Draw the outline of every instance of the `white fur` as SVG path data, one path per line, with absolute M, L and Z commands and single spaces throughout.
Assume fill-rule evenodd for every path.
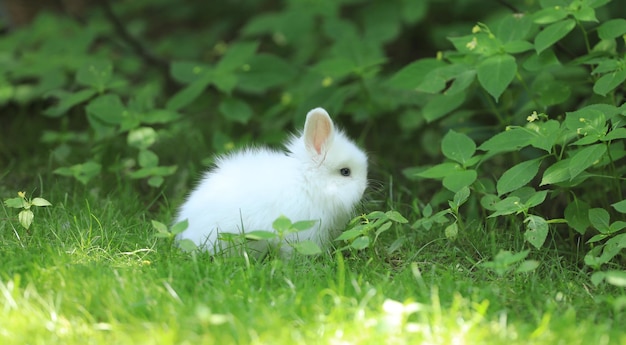
M 272 222 L 283 214 L 294 222 L 302 220 L 318 220 L 317 224 L 312 228 L 288 237 L 286 241 L 312 240 L 323 248 L 343 229 L 349 220 L 356 205 L 360 200 L 367 185 L 367 156 L 344 133 L 335 128 L 326 111 L 320 107 L 308 112 L 304 130 L 299 137 L 293 136 L 286 146 L 287 152 L 277 151 L 265 148 L 250 148 L 242 151 L 219 157 L 214 168 L 207 172 L 180 209 L 176 221 L 188 220 L 189 226 L 178 238 L 191 240 L 215 254 L 223 244 L 218 242 L 218 233 L 239 233 L 257 230 L 273 231 Z M 267 242 L 249 242 L 249 247 L 262 255 L 267 249 Z M 352 171 L 349 177 L 341 176 L 340 169 L 346 167 Z M 316 141 L 312 137 L 324 139 L 318 153 L 315 146 Z M 280 248 L 287 254 L 291 247 L 283 244 Z

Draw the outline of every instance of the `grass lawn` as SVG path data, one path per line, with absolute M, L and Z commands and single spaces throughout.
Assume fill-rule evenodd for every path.
M 531 251 L 530 258 L 541 263 L 536 270 L 525 273 L 508 272 L 500 276 L 482 265 L 503 248 L 518 251 L 525 247 L 517 229 L 489 229 L 469 226 L 456 241 L 446 240 L 442 230 L 418 231 L 399 226 L 378 240 L 373 248 L 360 252 L 314 257 L 297 257 L 292 260 L 269 259 L 254 263 L 240 258 L 213 258 L 179 252 L 162 239 L 155 238 L 150 219 L 169 222 L 171 206 L 150 214 L 132 193 L 115 192 L 108 196 L 79 188 L 69 195 L 59 187 L 43 194 L 54 206 L 35 210 L 35 220 L 29 234 L 18 225 L 16 209 L 3 207 L 0 229 L 0 344 L 419 344 L 626 344 L 624 305 L 624 290 L 606 285 L 592 286 L 586 272 L 556 250 Z M 389 255 L 385 249 L 398 237 L 406 237 L 405 245 Z M 4 190 L 3 199 L 15 196 Z

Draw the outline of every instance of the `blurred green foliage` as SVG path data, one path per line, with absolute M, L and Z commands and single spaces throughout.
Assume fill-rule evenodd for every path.
M 624 218 L 623 200 L 626 108 L 624 101 L 626 20 L 620 1 L 598 0 L 454 1 L 272 0 L 206 2 L 142 1 L 114 1 L 91 9 L 81 21 L 42 12 L 31 25 L 6 32 L 0 38 L 0 98 L 3 142 L 0 148 L 0 164 L 11 167 L 43 150 L 56 174 L 73 177 L 82 184 L 108 184 L 112 179 L 137 179 L 137 189 L 166 189 L 178 196 L 213 156 L 253 142 L 278 144 L 290 129 L 301 127 L 307 110 L 322 105 L 370 152 L 376 162 L 371 178 L 386 182 L 390 174 L 400 185 L 417 231 L 441 224 L 450 239 L 472 223 L 526 224 L 526 241 L 534 248 L 543 247 L 550 232 L 565 239 L 582 238 L 594 244 L 584 262 L 598 270 L 622 258 L 626 242 L 623 223 L 609 223 L 610 217 Z

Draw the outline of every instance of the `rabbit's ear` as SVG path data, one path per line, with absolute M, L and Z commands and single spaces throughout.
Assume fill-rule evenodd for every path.
M 324 155 L 327 149 L 331 144 L 334 133 L 334 125 L 328 113 L 322 108 L 315 108 L 308 113 L 306 119 L 304 130 L 304 141 L 307 148 L 314 151 L 318 155 Z

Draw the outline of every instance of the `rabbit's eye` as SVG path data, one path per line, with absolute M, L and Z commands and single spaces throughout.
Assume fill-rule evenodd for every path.
M 347 177 L 350 176 L 351 172 L 349 168 L 341 168 L 340 170 L 340 174 L 343 176 Z

